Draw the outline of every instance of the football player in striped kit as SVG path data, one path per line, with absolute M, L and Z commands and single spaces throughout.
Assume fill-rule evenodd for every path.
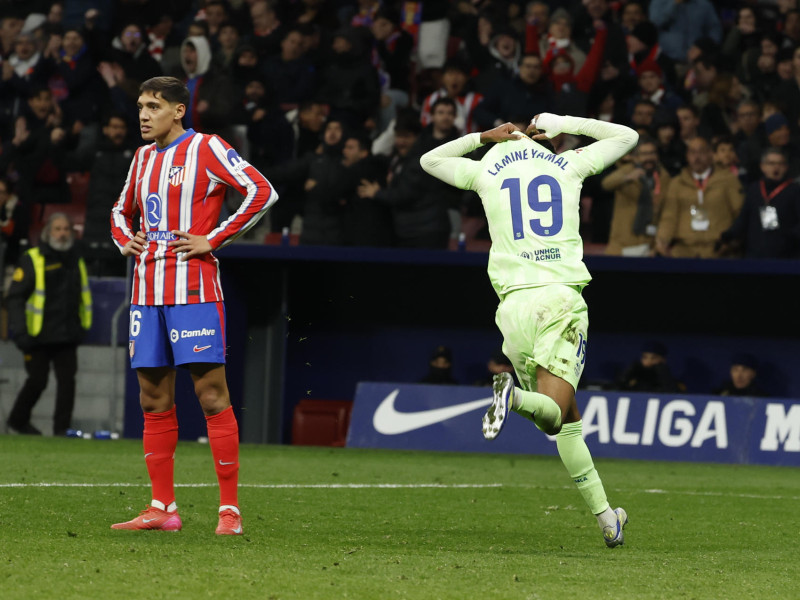
M 211 252 L 232 242 L 254 225 L 279 196 L 267 179 L 219 137 L 184 129 L 181 122 L 189 104 L 189 90 L 178 78 L 156 77 L 142 83 L 137 104 L 142 138 L 150 144 L 136 150 L 125 185 L 111 212 L 111 235 L 123 255 L 135 257 L 130 316 L 129 353 L 140 384 L 140 400 L 144 415 L 143 447 L 152 487 L 152 503 L 132 521 L 111 525 L 115 529 L 148 529 L 176 531 L 182 526 L 175 501 L 173 476 L 174 454 L 178 438 L 178 425 L 174 407 L 176 366 L 189 369 L 196 393 L 207 420 L 208 436 L 220 488 L 219 534 L 237 535 L 243 532 L 238 503 L 238 425 L 231 406 L 225 374 L 225 313 L 217 260 Z M 246 196 L 238 210 L 217 224 L 228 185 Z M 134 231 L 133 218 L 139 210 L 139 231 Z

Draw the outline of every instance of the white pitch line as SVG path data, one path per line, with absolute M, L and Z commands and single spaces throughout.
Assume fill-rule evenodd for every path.
M 504 484 L 500 483 L 480 484 L 465 483 L 461 484 L 398 484 L 394 483 L 372 484 L 365 483 L 325 484 L 240 484 L 238 488 L 261 489 L 481 489 L 514 488 L 565 490 L 575 489 L 571 486 L 538 486 L 534 484 Z M 756 494 L 733 494 L 722 492 L 681 490 L 646 489 L 642 490 L 618 489 L 617 492 L 632 494 L 638 493 L 662 495 L 678 495 L 704 497 L 728 497 L 767 500 L 784 500 L 799 501 L 800 496 L 762 495 Z M 124 482 L 102 483 L 40 482 L 30 483 L 0 483 L 0 488 L 129 488 L 150 487 L 150 483 L 128 483 Z M 218 483 L 176 483 L 175 488 L 216 488 Z
M 239 488 L 272 489 L 450 489 L 473 488 L 495 488 L 504 487 L 501 483 L 484 484 L 363 484 L 353 483 L 351 484 L 239 484 Z M 91 488 L 114 487 L 149 487 L 150 483 L 95 483 L 40 482 L 36 483 L 0 483 L 0 488 Z M 175 488 L 198 488 L 217 487 L 218 483 L 176 483 Z
M 800 496 L 776 496 L 753 494 L 729 494 L 722 492 L 698 491 L 692 491 L 688 490 L 680 491 L 670 491 L 659 489 L 647 489 L 642 491 L 643 493 L 654 494 L 678 494 L 692 496 L 725 497 L 731 496 L 739 498 L 775 500 L 781 500 L 785 499 L 792 500 L 800 500 Z

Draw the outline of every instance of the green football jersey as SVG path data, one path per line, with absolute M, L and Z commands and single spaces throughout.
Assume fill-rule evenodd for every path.
M 552 284 L 585 285 L 592 279 L 583 261 L 583 243 L 579 233 L 580 218 L 579 211 L 580 192 L 585 178 L 601 171 L 634 146 L 637 137 L 634 131 L 622 126 L 571 117 L 563 117 L 573 127 L 563 130 L 572 133 L 584 133 L 586 124 L 600 124 L 600 135 L 612 133 L 603 126 L 610 126 L 618 138 L 623 132 L 628 138 L 627 144 L 603 144 L 599 142 L 556 155 L 540 144 L 525 136 L 516 139 L 495 144 L 480 161 L 453 158 L 480 146 L 480 134 L 472 134 L 434 149 L 420 159 L 426 171 L 462 189 L 477 191 L 482 201 L 492 241 L 489 259 L 488 272 L 493 286 L 500 297 L 515 289 Z

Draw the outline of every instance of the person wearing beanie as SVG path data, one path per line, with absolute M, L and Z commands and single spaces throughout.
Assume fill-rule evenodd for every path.
M 671 393 L 681 391 L 681 385 L 675 380 L 667 363 L 667 348 L 662 342 L 655 340 L 644 342 L 639 359 L 634 362 L 618 377 L 615 388 L 624 391 L 648 392 L 661 393 Z
M 508 373 L 512 378 L 515 377 L 514 369 L 510 360 L 503 354 L 502 350 L 498 350 L 490 356 L 486 364 L 486 370 L 483 375 L 472 383 L 473 386 L 488 387 L 493 386 L 494 376 L 503 373 Z
M 755 382 L 757 376 L 758 362 L 753 355 L 745 353 L 737 353 L 731 358 L 730 375 L 729 379 L 725 381 L 721 387 L 714 391 L 714 394 L 722 396 L 755 397 L 762 397 L 769 396 Z
M 800 149 L 792 139 L 789 120 L 781 113 L 774 113 L 765 119 L 764 124 L 764 129 L 766 138 L 767 146 L 779 149 L 788 159 L 788 169 L 787 176 L 792 179 L 796 177 L 800 176 Z
M 631 97 L 628 103 L 628 115 L 630 116 L 637 101 L 644 99 L 648 100 L 656 106 L 657 111 L 671 113 L 683 104 L 683 100 L 673 91 L 665 86 L 663 70 L 656 60 L 648 59 L 639 64 L 635 72 L 638 87 L 637 94 Z
M 419 381 L 420 383 L 440 385 L 458 385 L 452 374 L 452 350 L 448 347 L 440 345 L 434 349 L 429 362 L 429 369 L 425 376 Z
M 655 62 L 661 69 L 664 80 L 669 87 L 675 89 L 677 81 L 674 61 L 662 51 L 659 41 L 657 28 L 651 21 L 642 21 L 636 25 L 626 39 L 628 54 L 628 62 L 630 66 L 630 75 L 638 75 L 642 64 Z

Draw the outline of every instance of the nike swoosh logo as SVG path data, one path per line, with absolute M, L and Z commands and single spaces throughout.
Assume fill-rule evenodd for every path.
M 235 461 L 231 462 L 223 462 L 221 459 L 218 461 L 220 465 L 225 466 L 232 465 L 236 464 Z
M 241 526 L 237 528 L 232 530 L 234 534 L 240 534 L 242 532 L 242 528 Z
M 156 520 L 155 518 L 151 519 L 143 519 L 142 522 L 145 523 L 145 524 Z
M 193 351 L 196 352 L 200 352 L 208 349 L 211 348 L 211 345 L 205 345 L 207 346 L 198 347 L 196 344 L 193 348 Z
M 150 452 L 148 454 L 147 452 L 144 456 L 146 459 L 149 456 L 154 454 L 154 452 Z
M 398 389 L 390 393 L 381 403 L 376 410 L 373 417 L 373 425 L 376 431 L 384 435 L 395 435 L 405 433 L 426 427 L 487 406 L 493 402 L 491 397 L 446 407 L 414 412 L 400 412 L 395 409 L 395 400 L 400 390 Z

